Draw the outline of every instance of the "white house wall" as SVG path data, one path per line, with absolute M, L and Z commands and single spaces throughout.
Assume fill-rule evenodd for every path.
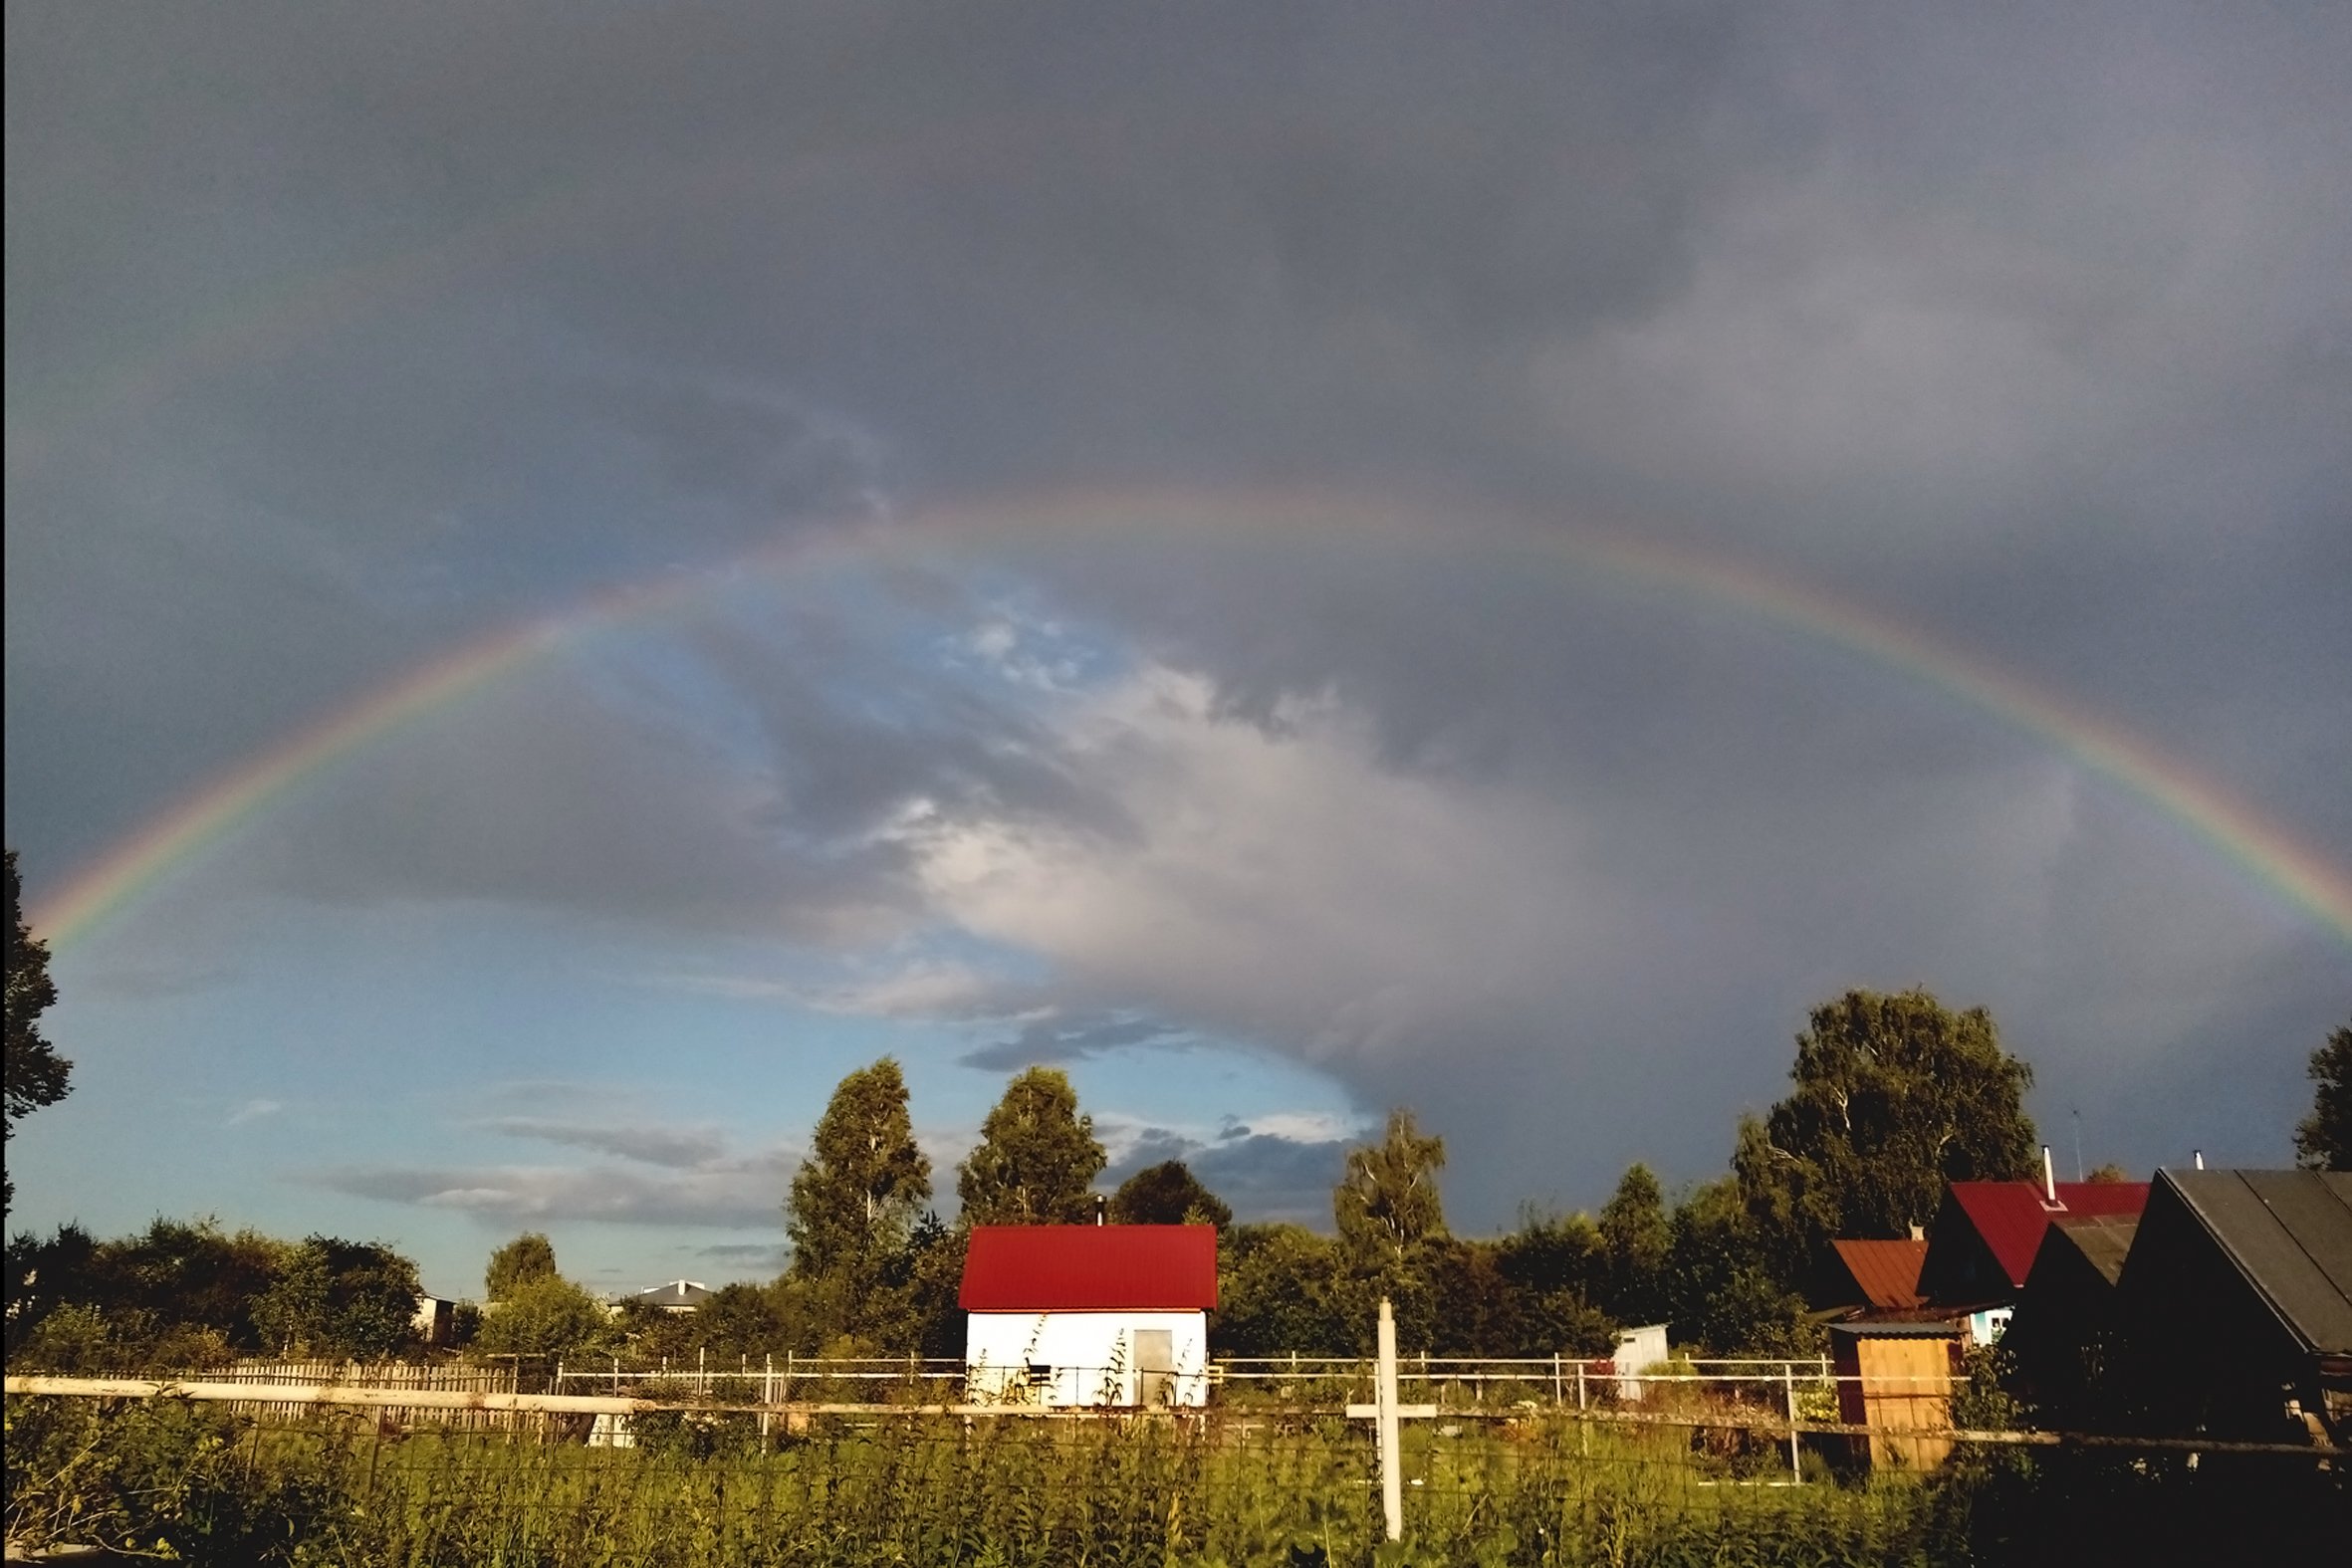
M 1207 1403 L 1206 1313 L 1127 1311 L 1123 1312 L 968 1313 L 967 1394 L 976 1401 L 1022 1401 L 1052 1407 L 1142 1404 L 1135 1335 L 1140 1330 L 1167 1330 L 1170 1335 L 1174 1404 L 1196 1407 Z M 1029 1368 L 1042 1365 L 1051 1371 L 1043 1383 L 1033 1382 Z

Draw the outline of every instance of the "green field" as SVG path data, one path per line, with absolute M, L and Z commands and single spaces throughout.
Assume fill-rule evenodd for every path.
M 633 1452 L 480 1433 L 386 1434 L 345 1419 L 258 1428 L 216 1409 L 11 1400 L 7 1419 L 10 1534 L 91 1541 L 196 1562 L 382 1565 L 1152 1564 L 1858 1564 L 2024 1563 L 2085 1532 L 2143 1562 L 2228 1544 L 2207 1562 L 2262 1560 L 2325 1538 L 2346 1521 L 2343 1481 L 2300 1460 L 2204 1474 L 1990 1463 L 1931 1479 L 1787 1479 L 1766 1466 L 1694 1450 L 1687 1435 L 1580 1429 L 1568 1421 L 1415 1432 L 1407 1440 L 1406 1542 L 1383 1548 L 1371 1448 L 1364 1426 L 1326 1418 L 1227 1417 L 1188 1427 L 1160 1422 L 890 1422 L 824 1428 L 762 1444 L 750 1418 L 677 1419 Z

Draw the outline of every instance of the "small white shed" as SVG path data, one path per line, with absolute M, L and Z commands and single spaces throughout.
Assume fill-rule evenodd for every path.
M 1216 1306 L 1216 1230 L 1212 1226 L 975 1227 L 958 1301 L 968 1313 L 967 1392 L 972 1400 L 1059 1407 L 1197 1407 L 1207 1404 L 1206 1316 Z
M 1654 1324 L 1621 1329 L 1612 1359 L 1617 1378 L 1617 1396 L 1621 1402 L 1636 1403 L 1643 1398 L 1643 1383 L 1638 1374 L 1669 1360 L 1668 1324 Z

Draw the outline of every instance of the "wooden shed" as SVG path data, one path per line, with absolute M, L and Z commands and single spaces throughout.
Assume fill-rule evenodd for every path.
M 1873 1468 L 1928 1469 L 1940 1464 L 1953 1447 L 1948 1439 L 1905 1437 L 1902 1433 L 1950 1430 L 1951 1390 L 1958 1374 L 1964 1331 L 1950 1322 L 1879 1322 L 1832 1325 L 1830 1332 L 1841 1422 L 1893 1431 L 1854 1440 L 1856 1456 Z

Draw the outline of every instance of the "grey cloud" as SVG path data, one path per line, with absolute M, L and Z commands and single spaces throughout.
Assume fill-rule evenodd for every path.
M 309 1175 L 313 1184 L 353 1197 L 464 1213 L 502 1222 L 575 1220 L 631 1225 L 695 1225 L 729 1229 L 774 1229 L 778 1224 L 775 1171 L 770 1168 L 683 1171 L 635 1166 L 605 1166 L 586 1168 L 510 1166 L 434 1168 L 367 1166 L 325 1170 Z
M 964 1065 L 981 1069 L 1013 1071 L 1032 1064 L 1081 1060 L 1129 1046 L 1181 1043 L 1187 1036 L 1182 1031 L 1150 1017 L 1086 1016 L 1075 1018 L 1049 1017 L 1031 1020 L 1011 1037 L 979 1047 L 956 1058 Z
M 695 1255 L 733 1264 L 762 1264 L 781 1270 L 789 1260 L 790 1248 L 764 1243 L 718 1243 L 695 1247 Z
M 1338 1072 L 1367 1103 L 1409 1098 L 1456 1140 L 1460 1201 L 1499 1214 L 1540 1182 L 1582 1202 L 1629 1158 L 1713 1170 L 1733 1111 L 1774 1094 L 1803 1008 L 1848 984 L 1928 984 L 1996 1008 L 2053 1087 L 2111 1096 L 2127 1160 L 2206 1100 L 2234 1016 L 2262 1115 L 2301 1090 L 2298 1054 L 2341 1017 L 2343 944 L 2275 906 L 2155 810 L 1936 685 L 1719 601 L 1582 577 L 1542 546 L 1589 521 L 1782 573 L 1928 631 L 2240 795 L 2340 867 L 2352 854 L 2352 683 L 2341 631 L 2346 545 L 2352 39 L 2341 11 L 2125 3 L 2007 18 L 1937 6 L 1517 7 L 1461 18 L 1357 5 L 1109 16 L 1098 8 L 761 7 L 554 22 L 534 11 L 10 8 L 8 824 L 31 869 L 63 865 L 433 651 L 612 580 L 718 564 L 824 512 L 1074 485 L 1296 486 L 1423 499 L 1430 548 L 1253 538 L 1239 512 L 1137 533 L 1117 505 L 1056 547 L 989 559 L 1121 653 L 1204 679 L 1215 716 L 1273 734 L 1326 702 L 1368 737 L 1275 832 L 1178 851 L 1187 820 L 1242 808 L 1153 787 L 1161 757 L 1096 750 L 909 650 L 973 607 L 945 573 L 682 634 L 696 696 L 732 705 L 741 734 L 676 724 L 660 692 L 553 674 L 354 762 L 268 856 L 271 886 L 322 899 L 475 898 L 825 945 L 936 919 L 891 816 L 911 803 L 1135 874 L 1118 951 L 1080 931 L 1038 938 L 1060 1007 L 1249 1038 Z
M 704 1168 L 725 1157 L 726 1140 L 715 1128 L 666 1127 L 655 1125 L 588 1125 L 527 1117 L 502 1117 L 484 1124 L 491 1130 L 507 1136 L 566 1145 L 651 1165 L 686 1170 Z
M 1206 1142 L 1166 1128 L 1147 1127 L 1136 1136 L 1122 1160 L 1104 1175 L 1104 1182 L 1112 1186 L 1143 1169 L 1171 1160 L 1180 1160 L 1244 1222 L 1283 1221 L 1329 1229 L 1331 1195 L 1350 1142 L 1294 1140 L 1273 1135 L 1229 1136 Z

